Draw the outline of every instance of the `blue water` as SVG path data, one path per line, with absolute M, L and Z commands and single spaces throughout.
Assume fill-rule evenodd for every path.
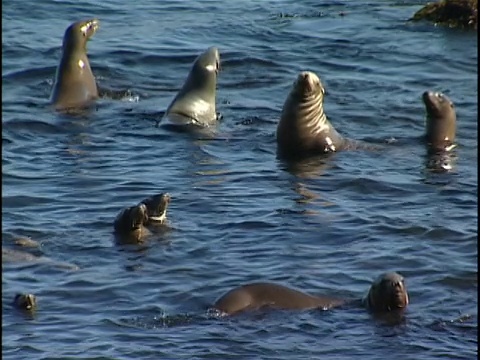
M 77 272 L 45 263 L 2 264 L 2 354 L 4 359 L 253 359 L 474 359 L 477 355 L 478 288 L 477 215 L 477 33 L 406 22 L 426 1 L 225 1 L 27 1 L 2 0 L 2 246 L 15 249 L 14 238 L 27 235 L 41 244 L 40 249 L 30 251 L 58 262 L 76 264 Z M 411 302 L 403 323 L 389 326 L 372 318 L 364 308 L 353 308 L 324 311 L 269 311 L 219 319 L 206 316 L 205 309 L 230 288 L 252 281 L 273 281 L 312 293 L 352 298 L 364 297 L 372 280 L 384 271 L 397 271 L 405 276 Z M 350 138 L 388 143 L 383 151 L 350 151 L 289 166 L 276 158 L 275 128 L 285 99 L 298 72 L 305 70 L 317 72 L 326 88 L 325 112 L 339 132 Z M 98 110 L 87 116 L 69 117 L 56 114 L 46 107 L 60 56 L 63 32 L 71 22 L 98 16 L 102 25 L 87 47 L 91 65 L 101 87 L 130 91 L 120 100 L 105 98 L 98 101 Z M 213 137 L 203 138 L 155 127 L 155 123 L 180 88 L 196 56 L 211 45 L 219 47 L 223 67 L 218 79 L 217 110 L 224 116 Z M 420 94 L 429 89 L 444 92 L 456 103 L 458 121 L 456 158 L 451 172 L 429 172 L 423 140 L 425 111 Z M 117 246 L 112 233 L 114 218 L 121 209 L 135 204 L 149 195 L 167 191 L 173 196 L 168 215 L 171 229 L 137 246 Z M 9 305 L 16 292 L 31 292 L 38 297 L 38 310 L 32 318 L 16 311 Z

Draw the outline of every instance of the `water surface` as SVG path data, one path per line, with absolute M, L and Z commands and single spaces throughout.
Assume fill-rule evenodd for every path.
M 127 3 L 116 1 L 11 1 L 3 1 L 2 80 L 2 246 L 14 248 L 14 237 L 27 235 L 42 245 L 32 253 L 48 257 L 54 262 L 3 264 L 2 326 L 4 359 L 293 359 L 387 359 L 474 359 L 477 354 L 477 90 L 477 33 L 406 22 L 425 1 L 320 2 L 316 1 L 150 1 Z M 372 280 L 384 271 L 397 271 L 405 276 L 411 300 L 404 322 L 393 327 L 376 321 L 362 308 L 296 312 L 270 311 L 222 319 L 206 317 L 206 308 L 230 288 L 251 281 L 274 281 L 313 293 L 358 298 L 364 296 Z M 384 152 L 355 151 L 338 153 L 326 159 L 312 159 L 292 166 L 276 159 L 275 130 L 284 100 L 299 71 L 316 71 L 327 89 L 324 111 L 342 135 L 386 144 Z M 97 16 L 102 25 L 88 46 L 90 63 L 101 87 L 130 91 L 122 100 L 100 99 L 97 110 L 87 116 L 69 117 L 53 113 L 47 105 L 61 51 L 63 32 L 71 22 Z M 169 131 L 154 124 L 180 88 L 196 56 L 211 45 L 220 48 L 223 68 L 218 80 L 217 106 L 223 117 L 213 137 L 196 137 Z M 456 157 L 451 172 L 437 173 L 427 170 L 426 149 L 422 140 L 425 112 L 420 95 L 428 89 L 445 92 L 456 104 L 458 121 Z M 163 190 L 173 195 L 168 216 L 172 230 L 153 236 L 140 246 L 119 246 L 114 242 L 112 221 L 120 210 Z M 37 294 L 39 307 L 34 317 L 26 317 L 12 309 L 9 303 L 17 291 Z M 80 270 L 57 267 L 55 263 L 74 263 Z

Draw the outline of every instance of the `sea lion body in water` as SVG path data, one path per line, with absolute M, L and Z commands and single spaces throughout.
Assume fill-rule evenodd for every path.
M 166 222 L 167 209 L 171 199 L 170 193 L 162 193 L 145 199 L 137 205 L 126 208 L 120 211 L 114 222 L 114 227 L 115 235 L 119 238 L 120 242 L 140 242 L 151 233 L 147 226 L 150 225 L 164 225 Z
M 162 120 L 165 123 L 169 125 L 197 125 L 206 127 L 215 124 L 218 118 L 216 110 L 216 95 L 217 75 L 220 68 L 220 56 L 217 47 L 211 47 L 197 57 L 183 86 L 169 106 Z
M 347 300 L 323 296 L 310 295 L 294 289 L 281 285 L 270 283 L 254 283 L 238 287 L 228 292 L 216 301 L 212 307 L 225 315 L 231 315 L 250 310 L 254 310 L 266 307 L 286 310 L 313 309 L 317 308 L 326 309 L 342 305 L 348 302 Z M 366 307 L 373 312 L 385 312 L 405 309 L 409 302 L 408 294 L 402 276 L 396 273 L 386 273 L 378 277 L 372 284 L 368 294 L 363 302 Z
M 64 34 L 61 60 L 57 69 L 55 83 L 52 91 L 51 102 L 56 110 L 65 110 L 85 107 L 91 104 L 98 96 L 98 92 L 97 85 L 88 60 L 86 46 L 87 42 L 95 33 L 99 26 L 99 19 L 91 19 L 89 20 L 75 22 L 68 27 Z
M 36 310 L 37 304 L 36 296 L 32 294 L 22 294 L 18 293 L 15 297 L 12 303 L 15 308 L 22 311 L 34 312 Z
M 149 235 L 150 233 L 145 226 L 148 221 L 147 209 L 145 204 L 140 203 L 140 204 L 124 209 L 118 214 L 114 222 L 114 228 L 116 236 L 120 238 L 122 242 L 140 242 L 144 237 Z
M 426 109 L 426 140 L 430 149 L 434 151 L 451 151 L 456 145 L 454 145 L 456 129 L 456 116 L 455 107 L 452 101 L 447 96 L 442 93 L 438 92 L 425 91 L 422 96 L 423 101 Z
M 314 72 L 304 71 L 299 74 L 283 106 L 281 117 L 276 130 L 277 148 L 280 156 L 288 158 L 298 158 L 313 155 L 330 153 L 345 149 L 364 148 L 374 148 L 373 144 L 368 144 L 363 142 L 342 137 L 331 124 L 326 117 L 323 106 L 325 90 L 318 76 Z
M 456 113 L 454 104 L 447 96 L 442 93 L 438 92 L 425 91 L 422 96 L 423 101 L 426 109 L 426 124 L 425 139 L 427 144 L 428 150 L 426 166 L 430 170 L 437 171 L 448 171 L 452 169 L 455 155 L 452 155 L 452 150 L 456 148 L 455 140 L 456 128 Z
M 70 270 L 78 270 L 79 268 L 77 265 L 63 262 L 59 262 L 45 256 L 37 256 L 32 254 L 25 251 L 16 250 L 2 247 L 2 264 L 12 264 L 35 263 L 43 263 L 48 264 L 61 269 Z

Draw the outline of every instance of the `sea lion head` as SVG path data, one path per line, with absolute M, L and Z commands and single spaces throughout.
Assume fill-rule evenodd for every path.
M 76 22 L 72 24 L 66 29 L 63 40 L 63 47 L 64 51 L 69 50 L 77 49 L 81 49 L 86 51 L 86 44 L 89 39 L 94 35 L 99 27 L 99 19 L 90 19 Z
M 148 222 L 163 224 L 166 219 L 167 209 L 172 197 L 167 193 L 160 193 L 162 194 L 152 196 L 142 201 L 141 204 L 144 204 L 146 206 L 148 218 Z
M 386 273 L 379 276 L 372 284 L 366 299 L 366 303 L 369 309 L 374 312 L 387 312 L 397 310 L 402 310 L 406 308 L 409 302 L 409 299 L 403 277 L 397 273 L 393 272 L 394 273 Z
M 319 102 L 323 104 L 323 100 L 325 93 L 325 89 L 319 77 L 315 73 L 308 71 L 304 71 L 299 73 L 295 81 L 291 91 L 291 95 L 296 95 L 300 99 L 308 99 L 313 96 L 317 98 Z
M 37 304 L 35 295 L 31 294 L 22 294 L 18 293 L 15 297 L 13 301 L 13 305 L 18 309 L 22 310 L 33 311 L 35 310 Z
M 114 227 L 117 232 L 124 233 L 134 232 L 141 229 L 148 221 L 148 214 L 146 205 L 142 203 L 125 209 L 120 212 L 115 221 Z
M 220 55 L 218 49 L 215 47 L 210 47 L 197 57 L 193 64 L 187 79 L 184 85 L 184 90 L 185 92 L 196 89 L 202 89 L 202 97 L 206 97 L 210 100 L 215 99 L 217 74 L 220 70 Z
M 204 72 L 209 74 L 213 74 L 217 75 L 220 70 L 220 54 L 218 48 L 214 47 L 210 47 L 197 57 L 195 61 L 193 66 L 195 70 Z
M 448 150 L 452 149 L 455 138 L 456 126 L 456 116 L 455 107 L 452 101 L 444 94 L 440 92 L 425 91 L 422 96 L 423 101 L 426 109 L 426 137 L 428 145 L 434 149 L 443 150 Z

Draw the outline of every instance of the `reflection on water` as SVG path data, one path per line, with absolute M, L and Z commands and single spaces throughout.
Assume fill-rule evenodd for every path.
M 323 174 L 327 172 L 333 165 L 333 158 L 335 154 L 330 155 L 316 156 L 294 161 L 279 161 L 283 169 L 300 178 L 310 179 L 315 178 L 319 178 Z

